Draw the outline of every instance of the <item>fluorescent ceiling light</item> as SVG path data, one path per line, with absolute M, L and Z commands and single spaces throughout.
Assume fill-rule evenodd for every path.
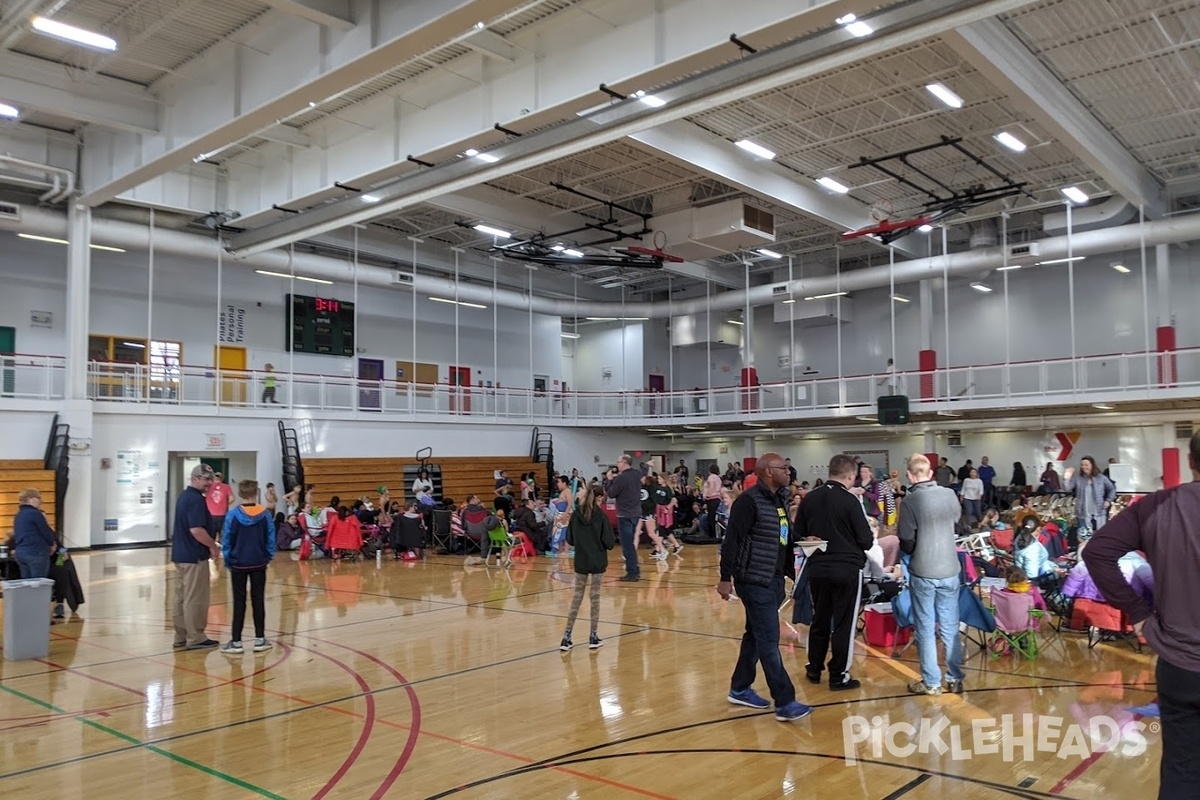
M 693 425 L 683 425 L 682 427 L 689 430 L 706 431 L 707 429 L 706 427 Z
M 1102 403 L 1093 404 L 1094 408 L 1101 410 L 1113 410 L 1114 406 L 1110 404 Z
M 125 341 L 121 342 L 122 346 L 138 349 L 145 349 L 145 343 Z
M 666 105 L 666 101 L 654 95 L 645 93 L 642 89 L 634 93 L 634 96 L 643 103 L 653 108 L 658 108 Z
M 0 117 L 15 119 L 19 117 L 19 113 L 18 109 L 11 105 L 0 103 Z
M 1009 265 L 1005 266 L 997 267 L 997 271 L 1000 272 L 1014 271 L 1020 269 L 1022 265 Z
M 473 227 L 478 232 L 500 238 L 511 238 L 512 234 L 510 232 L 484 224 L 478 224 Z
M 743 425 L 748 427 L 763 428 L 769 427 L 769 423 L 751 422 L 743 422 Z
M 553 251 L 557 252 L 561 252 L 566 249 L 563 245 L 557 244 L 549 248 Z
M 381 198 L 375 195 L 371 194 L 362 194 L 361 197 L 362 202 L 372 204 L 380 202 Z
M 1072 186 L 1061 189 L 1062 194 L 1072 201 L 1081 204 L 1088 201 L 1088 195 L 1076 186 Z
M 586 321 L 646 321 L 650 318 L 626 318 L 604 317 L 586 317 Z
M 917 228 L 917 232 L 928 234 L 934 230 L 933 226 L 929 224 L 923 224 Z
M 427 299 L 436 302 L 451 304 L 467 307 L 481 309 L 487 309 L 486 305 L 479 304 L 465 301 L 457 301 L 452 299 L 436 297 L 431 296 Z
M 117 51 L 117 44 L 116 40 L 108 36 L 73 26 L 46 17 L 36 16 L 30 21 L 33 29 L 46 35 L 102 50 L 111 51 Z
M 950 107 L 957 109 L 963 107 L 964 101 L 956 94 L 941 83 L 927 84 L 926 89 L 945 104 Z
M 856 21 L 857 18 L 855 14 L 851 13 L 847 13 L 846 15 L 840 17 L 835 20 L 836 24 L 843 25 L 848 25 Z
M 977 282 L 970 284 L 971 288 L 982 293 L 990 293 L 994 290 L 985 284 Z
M 756 251 L 759 254 L 769 258 L 778 259 L 782 259 L 783 255 L 775 251 L 763 248 L 761 248 Z
M 616 281 L 608 282 L 599 284 L 600 288 L 608 289 L 612 289 L 617 288 L 623 286 L 623 280 L 618 280 Z
M 773 160 L 777 154 L 760 145 L 748 140 L 740 140 L 734 143 L 738 147 L 754 155 L 769 160 Z
M 18 237 L 30 240 L 48 243 L 67 245 L 69 244 L 68 240 L 24 233 L 17 233 Z M 92 249 L 113 252 L 123 253 L 127 252 L 125 249 L 97 244 L 93 244 L 88 245 Z
M 464 151 L 464 155 L 468 157 L 474 157 L 479 155 L 479 151 L 473 148 L 471 148 Z
M 793 298 L 788 298 L 790 299 L 784 300 L 781 302 L 784 304 L 793 304 L 797 301 Z
M 817 300 L 828 299 L 837 297 L 846 296 L 849 292 L 841 291 L 805 297 L 805 301 L 812 300 Z
M 869 24 L 857 19 L 854 14 L 847 14 L 835 20 L 837 23 L 844 26 L 849 33 L 859 38 L 867 36 L 875 31 Z
M 576 258 L 582 258 L 586 255 L 583 252 L 575 249 L 566 248 L 561 250 L 562 254 L 568 256 Z
M 255 270 L 256 274 L 287 279 L 292 279 L 327 285 L 332 285 L 334 281 L 297 275 L 294 276 L 282 273 L 263 270 Z
M 863 415 L 855 417 L 860 421 L 869 422 L 877 422 L 878 420 L 876 416 Z
M 579 339 L 581 334 L 575 333 L 564 332 L 560 334 L 562 338 L 569 339 Z
M 744 326 L 744 322 L 740 320 L 730 318 L 725 321 L 729 324 L 732 324 L 740 326 Z
M 836 180 L 827 176 L 816 179 L 816 182 L 824 187 L 840 194 L 844 194 L 849 193 L 850 189 Z
M 1115 263 L 1111 265 L 1113 269 L 1122 274 L 1128 274 L 1132 271 L 1123 264 Z
M 891 299 L 897 302 L 908 303 L 912 302 L 910 298 L 901 294 L 894 294 Z
M 1037 262 L 1037 265 L 1050 265 L 1068 263 L 1084 260 L 1085 256 L 1076 256 L 1074 257 L 1055 259 Z
M 668 433 L 670 429 L 654 428 L 647 428 L 646 430 L 647 432 L 664 433 Z
M 483 161 L 487 163 L 494 163 L 500 160 L 500 157 L 487 153 L 479 153 L 477 157 L 480 161 Z
M 956 418 L 963 415 L 959 412 L 955 412 L 942 410 L 936 412 L 937 416 Z
M 1002 145 L 1015 152 L 1022 152 L 1026 150 L 1026 145 L 1014 135 L 1007 132 L 1000 132 L 993 137 Z

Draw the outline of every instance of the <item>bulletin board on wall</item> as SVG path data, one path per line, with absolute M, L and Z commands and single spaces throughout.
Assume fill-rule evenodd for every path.
M 873 450 L 863 451 L 844 451 L 844 454 L 872 467 L 874 477 L 878 480 L 885 479 L 890 476 L 890 455 L 889 451 Z
M 420 386 L 437 386 L 439 379 L 439 369 L 438 364 L 396 360 L 394 378 L 397 386 L 396 395 L 402 395 L 407 393 L 407 384 L 414 383 Z

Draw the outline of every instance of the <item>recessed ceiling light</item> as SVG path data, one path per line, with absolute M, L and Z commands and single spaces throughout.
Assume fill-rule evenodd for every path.
M 1088 195 L 1076 186 L 1072 186 L 1061 189 L 1062 194 L 1075 203 L 1085 203 L 1089 200 Z
M 1128 274 L 1132 271 L 1123 264 L 1115 263 L 1111 265 L 1113 269 L 1122 274 Z
M 1012 134 L 1005 132 L 1000 132 L 993 137 L 1001 144 L 1007 148 L 1015 152 L 1022 152 L 1026 150 L 1026 145 L 1019 139 Z
M 479 155 L 479 150 L 471 148 L 464 151 L 464 155 L 468 157 L 474 157 Z
M 850 189 L 833 178 L 827 176 L 816 179 L 816 182 L 824 187 L 840 194 L 844 194 L 849 193 Z
M 747 140 L 740 140 L 734 143 L 738 147 L 754 155 L 768 160 L 772 160 L 776 157 L 776 153 L 754 142 Z
M 933 226 L 929 224 L 924 224 L 916 228 L 918 232 L 927 234 L 934 230 Z
M 512 234 L 507 231 L 483 224 L 478 224 L 473 227 L 478 232 L 493 236 L 500 238 L 511 238 Z
M 926 86 L 927 90 L 949 107 L 957 109 L 963 107 L 964 101 L 956 94 L 941 83 L 933 83 Z
M 31 25 L 35 31 L 50 36 L 94 48 L 107 51 L 117 51 L 117 41 L 108 36 L 63 23 L 56 20 L 40 16 L 34 16 L 31 20 Z
M 982 293 L 990 293 L 994 290 L 985 284 L 977 282 L 970 284 L 971 288 Z
M 20 113 L 18 109 L 13 106 L 8 104 L 0 103 L 0 117 L 15 119 L 19 117 Z
M 775 259 L 779 259 L 783 258 L 783 255 L 775 251 L 764 248 L 761 248 L 756 251 L 757 253 L 766 257 Z

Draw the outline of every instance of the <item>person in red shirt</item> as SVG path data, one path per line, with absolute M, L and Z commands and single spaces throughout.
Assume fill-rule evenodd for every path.
M 223 482 L 223 475 L 217 471 L 205 497 L 210 517 L 210 524 L 209 531 L 214 540 L 219 542 L 224 526 L 226 514 L 234 502 L 232 487 Z

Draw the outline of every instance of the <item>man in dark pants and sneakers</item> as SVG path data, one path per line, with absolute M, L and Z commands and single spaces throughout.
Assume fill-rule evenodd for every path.
M 775 453 L 766 453 L 758 459 L 756 466 L 757 484 L 737 497 L 732 505 L 725 539 L 721 548 L 720 567 L 721 579 L 716 589 L 723 599 L 730 600 L 735 584 L 738 597 L 745 607 L 746 623 L 738 660 L 731 679 L 729 703 L 767 710 L 771 704 L 751 689 L 756 675 L 756 662 L 760 662 L 776 707 L 775 716 L 779 721 L 793 721 L 807 716 L 813 709 L 796 700 L 794 685 L 788 675 L 779 651 L 779 627 L 778 610 L 785 598 L 784 577 L 790 566 L 791 550 L 794 541 L 788 519 L 786 490 L 788 474 L 783 458 Z
M 861 684 L 849 674 L 862 586 L 862 573 L 866 563 L 866 551 L 872 547 L 874 540 L 863 505 L 853 487 L 858 470 L 854 459 L 845 455 L 835 455 L 830 461 L 828 482 L 807 494 L 798 510 L 795 527 L 797 541 L 810 538 L 823 539 L 828 542 L 825 550 L 814 553 L 806 567 L 814 608 L 809 633 L 806 678 L 813 683 L 819 683 L 826 656 L 831 647 L 829 688 L 835 691 L 855 689 Z
M 640 571 L 634 534 L 637 522 L 641 515 L 641 483 L 643 475 L 639 470 L 632 469 L 632 458 L 627 454 L 621 454 L 617 467 L 618 473 L 612 480 L 608 488 L 608 494 L 615 500 L 618 520 L 618 533 L 627 573 L 618 580 L 626 582 L 637 582 L 640 578 Z
M 908 458 L 907 471 L 911 486 L 901 507 L 898 524 L 901 551 L 911 556 L 909 581 L 922 680 L 906 687 L 914 694 L 941 695 L 942 677 L 938 664 L 937 635 L 939 628 L 946 655 L 948 686 L 950 693 L 963 693 L 962 649 L 959 626 L 960 565 L 956 548 L 955 525 L 962 513 L 958 498 L 953 490 L 938 485 L 934 479 L 929 459 L 920 453 Z
M 1200 432 L 1190 439 L 1188 459 L 1193 481 L 1143 497 L 1100 528 L 1088 543 L 1082 557 L 1098 589 L 1109 602 L 1127 614 L 1137 634 L 1143 636 L 1158 655 L 1157 680 L 1162 729 L 1159 800 L 1197 800 L 1200 796 L 1200 761 L 1194 752 L 1200 737 L 1200 591 L 1195 580 L 1200 562 Z M 1126 582 L 1117 561 L 1129 551 L 1144 551 L 1154 576 L 1153 608 Z

